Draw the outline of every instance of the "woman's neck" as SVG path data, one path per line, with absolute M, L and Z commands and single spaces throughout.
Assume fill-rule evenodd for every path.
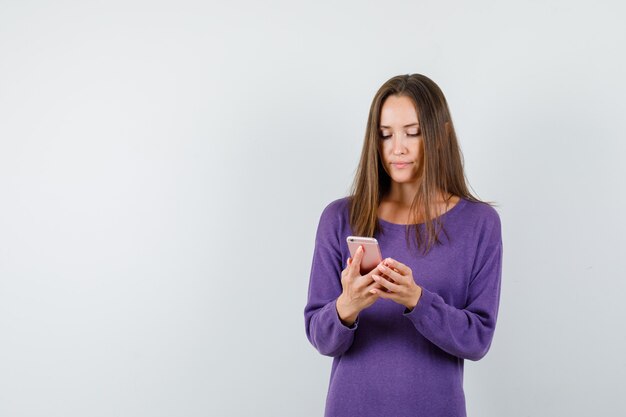
M 400 206 L 410 206 L 413 200 L 419 189 L 419 183 L 403 184 L 396 183 L 392 183 L 390 188 L 387 194 L 383 196 L 382 201 L 394 204 Z
M 382 197 L 381 202 L 400 208 L 409 208 L 411 205 L 417 192 L 417 188 L 412 189 L 406 186 L 404 187 L 392 187 L 388 193 Z M 440 191 L 436 195 L 434 200 L 430 203 L 436 206 L 443 204 L 445 204 L 454 196 L 448 192 L 444 193 Z

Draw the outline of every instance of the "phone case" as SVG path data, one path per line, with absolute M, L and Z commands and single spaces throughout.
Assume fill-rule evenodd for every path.
M 349 248 L 352 259 L 353 259 L 358 247 L 362 245 L 364 249 L 363 257 L 361 263 L 360 274 L 364 275 L 368 273 L 378 265 L 382 260 L 382 255 L 377 241 L 375 238 L 355 236 L 348 236 L 346 240 Z

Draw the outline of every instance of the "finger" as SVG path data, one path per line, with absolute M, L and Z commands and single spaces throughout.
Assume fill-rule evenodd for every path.
M 355 254 L 350 266 L 353 273 L 356 273 L 360 275 L 360 266 L 361 260 L 363 256 L 363 250 L 362 245 L 360 245 Z
M 372 283 L 365 288 L 366 292 L 370 294 L 375 294 L 376 292 L 380 293 L 381 292 L 386 292 L 387 290 L 378 283 L 374 281 Z
M 361 283 L 363 286 L 368 285 L 373 281 L 372 275 L 380 271 L 378 269 L 382 264 L 382 260 L 378 265 L 373 268 L 368 272 L 366 274 L 362 275 L 362 278 Z
M 383 287 L 375 282 L 372 277 L 372 274 L 377 272 L 377 266 L 370 271 L 363 275 L 356 277 L 353 286 L 357 291 L 369 291 L 370 288 L 378 287 L 379 289 Z
M 378 268 L 379 274 L 383 274 L 390 278 L 395 282 L 401 283 L 405 283 L 408 282 L 408 277 L 399 273 L 397 269 L 393 269 L 388 267 L 384 265 L 380 265 Z
M 370 290 L 371 293 L 381 298 L 394 300 L 398 297 L 396 293 L 391 292 L 387 292 L 389 291 L 385 289 L 378 289 L 374 288 Z
M 373 275 L 373 279 L 387 289 L 395 293 L 398 293 L 402 291 L 402 286 L 392 283 L 386 279 L 379 275 L 374 274 L 376 275 Z
M 347 267 L 350 267 L 352 260 L 353 259 L 349 257 L 347 260 Z
M 392 258 L 386 258 L 383 262 L 389 267 L 393 269 L 393 268 L 397 269 L 400 273 L 400 274 L 405 275 L 411 274 L 412 272 L 410 268 L 404 264 Z

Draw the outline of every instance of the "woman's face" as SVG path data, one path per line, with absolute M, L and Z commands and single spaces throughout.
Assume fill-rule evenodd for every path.
M 387 98 L 382 105 L 380 122 L 379 141 L 382 159 L 385 170 L 392 180 L 398 183 L 417 183 L 421 176 L 423 144 L 418 117 L 414 105 L 408 97 L 392 95 Z

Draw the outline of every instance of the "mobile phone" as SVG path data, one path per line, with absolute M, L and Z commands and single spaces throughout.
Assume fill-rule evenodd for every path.
M 369 272 L 377 266 L 382 261 L 382 257 L 379 245 L 375 238 L 355 236 L 348 236 L 347 241 L 348 247 L 353 260 L 357 250 L 362 245 L 364 250 L 361 262 L 360 269 L 361 276 Z

